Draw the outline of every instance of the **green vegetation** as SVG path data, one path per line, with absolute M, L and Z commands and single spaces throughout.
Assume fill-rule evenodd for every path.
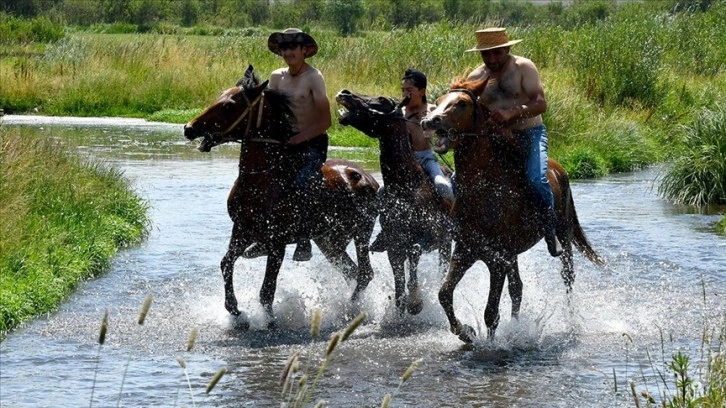
M 666 175 L 659 187 L 660 193 L 675 203 L 697 206 L 704 206 L 710 204 L 726 204 L 726 109 L 722 106 L 714 110 L 704 110 L 699 114 L 691 125 L 685 127 L 684 139 L 680 151 L 676 152 L 672 167 Z
M 693 364 L 688 351 L 674 345 L 671 337 L 669 346 L 661 334 L 661 350 L 660 361 L 654 361 L 649 351 L 645 350 L 654 375 L 646 376 L 641 368 L 642 377 L 630 382 L 630 391 L 636 407 L 697 408 L 695 407 L 713 408 L 726 406 L 726 316 L 722 316 L 717 322 L 706 323 L 703 333 L 698 364 Z M 630 335 L 623 334 L 631 341 Z M 671 350 L 668 355 L 666 350 Z
M 560 161 L 574 178 L 596 177 L 615 172 L 633 171 L 658 162 L 672 163 L 659 191 L 668 199 L 696 205 L 722 204 L 726 196 L 723 101 L 726 97 L 726 0 L 651 0 L 628 2 L 575 0 L 570 8 L 556 2 L 542 7 L 525 2 L 477 0 L 348 0 L 293 0 L 286 2 L 231 0 L 97 0 L 0 0 L 0 108 L 7 113 L 36 112 L 51 115 L 140 117 L 159 121 L 186 122 L 207 105 L 221 90 L 233 85 L 249 63 L 264 74 L 282 65 L 282 61 L 266 49 L 266 37 L 272 30 L 296 25 L 316 36 L 322 50 L 310 61 L 325 74 L 330 99 L 342 88 L 373 95 L 399 95 L 399 76 L 408 66 L 418 67 L 429 76 L 429 93 L 433 98 L 444 92 L 453 77 L 464 74 L 482 62 L 475 53 L 463 54 L 474 42 L 474 31 L 484 26 L 507 25 L 511 37 L 525 39 L 512 50 L 533 60 L 539 66 L 550 107 L 544 118 L 550 134 L 550 155 Z M 333 146 L 376 146 L 376 141 L 336 123 L 330 131 Z M 718 227 L 726 232 L 726 215 Z
M 138 242 L 145 236 L 148 225 L 146 204 L 132 192 L 130 186 L 119 171 L 99 163 L 87 163 L 66 152 L 54 140 L 29 136 L 20 128 L 12 132 L 0 126 L 0 220 L 0 299 L 0 336 L 30 318 L 53 310 L 76 286 L 79 281 L 93 277 L 105 269 L 119 248 Z

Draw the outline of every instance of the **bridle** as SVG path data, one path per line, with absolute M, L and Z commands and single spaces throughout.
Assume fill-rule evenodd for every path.
M 255 129 L 259 129 L 261 125 L 264 108 L 264 101 L 265 93 L 264 91 L 252 100 L 246 95 L 244 86 L 238 86 L 242 96 L 247 106 L 233 122 L 223 130 L 219 132 L 207 133 L 213 146 L 216 146 L 228 142 L 235 142 L 239 143 L 250 142 L 265 143 L 282 144 L 283 142 L 277 139 L 261 137 L 246 139 L 253 128 L 252 125 L 255 121 Z M 234 137 L 229 136 L 245 118 L 251 115 L 253 109 L 258 106 L 260 107 L 257 110 L 256 121 L 248 120 L 244 133 L 240 136 Z
M 452 93 L 457 92 L 466 94 L 472 101 L 474 108 L 474 115 L 472 129 L 476 129 L 479 121 L 484 115 L 481 105 L 479 102 L 479 97 L 474 94 L 474 92 L 468 89 L 452 89 L 447 92 Z M 470 132 L 461 131 L 451 128 L 446 131 L 446 136 L 450 141 L 455 141 L 464 136 L 480 136 L 482 132 L 468 131 Z

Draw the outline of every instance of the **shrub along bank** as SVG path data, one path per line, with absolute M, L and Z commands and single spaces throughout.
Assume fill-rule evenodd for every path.
M 0 255 L 0 337 L 30 318 L 52 311 L 83 280 L 91 278 L 105 270 L 119 249 L 141 241 L 145 236 L 149 223 L 146 203 L 132 191 L 129 183 L 118 170 L 100 163 L 89 163 L 66 151 L 54 141 L 24 134 L 21 128 L 10 130 L 0 127 Z

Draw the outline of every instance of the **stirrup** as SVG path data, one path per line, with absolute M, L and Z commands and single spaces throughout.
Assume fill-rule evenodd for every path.
M 267 256 L 268 254 L 267 248 L 265 248 L 262 244 L 258 243 L 254 243 L 245 249 L 242 255 L 243 258 L 248 259 L 252 259 L 257 258 L 263 256 Z
M 308 240 L 298 242 L 295 251 L 293 255 L 293 260 L 300 262 L 309 261 L 312 257 L 312 246 L 309 240 Z

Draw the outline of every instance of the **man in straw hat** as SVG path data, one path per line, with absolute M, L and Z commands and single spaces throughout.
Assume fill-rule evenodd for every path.
M 492 119 L 500 123 L 508 123 L 518 138 L 530 146 L 527 164 L 527 174 L 530 181 L 548 208 L 545 238 L 551 256 L 559 256 L 563 249 L 555 234 L 556 217 L 554 207 L 554 199 L 551 187 L 546 176 L 548 155 L 547 132 L 541 116 L 547 109 L 543 87 L 537 68 L 531 60 L 510 53 L 510 48 L 523 40 L 509 40 L 506 28 L 487 28 L 476 32 L 476 46 L 465 52 L 479 52 L 484 62 L 468 75 L 468 80 L 490 79 L 483 91 L 481 97 L 492 113 Z
M 318 51 L 318 45 L 312 36 L 296 28 L 289 28 L 281 32 L 273 32 L 268 39 L 268 47 L 270 51 L 282 57 L 287 66 L 273 71 L 270 77 L 269 88 L 281 91 L 290 96 L 291 109 L 295 117 L 294 135 L 287 141 L 304 154 L 304 165 L 295 178 L 293 185 L 294 189 L 301 193 L 312 188 L 318 177 L 322 183 L 321 167 L 327 159 L 328 139 L 326 132 L 331 125 L 330 103 L 327 96 L 324 78 L 320 71 L 309 64 L 305 59 L 315 55 Z M 310 239 L 305 239 L 298 242 L 293 258 L 297 261 L 307 261 L 312 257 Z M 254 257 L 264 255 L 266 251 L 258 244 L 254 244 L 245 251 L 245 257 Z

